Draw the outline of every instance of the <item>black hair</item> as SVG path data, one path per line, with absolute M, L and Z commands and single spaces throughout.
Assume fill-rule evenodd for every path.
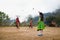
M 42 22 L 44 19 L 43 14 L 44 13 L 40 12 L 39 13 L 41 20 Z
M 32 20 L 32 18 L 29 19 Z

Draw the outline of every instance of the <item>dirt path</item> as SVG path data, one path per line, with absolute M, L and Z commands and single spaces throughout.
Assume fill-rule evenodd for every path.
M 44 29 L 44 33 L 43 34 L 45 35 L 41 36 L 37 36 L 38 32 L 36 31 L 36 27 L 32 28 L 33 29 L 26 27 L 20 27 L 20 29 L 18 29 L 14 27 L 1 27 L 0 30 L 0 40 L 60 40 L 60 28 L 54 27 L 47 27 Z

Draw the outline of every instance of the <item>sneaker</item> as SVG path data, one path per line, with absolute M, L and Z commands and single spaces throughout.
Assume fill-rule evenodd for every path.
M 38 36 L 43 36 L 43 34 L 38 34 Z

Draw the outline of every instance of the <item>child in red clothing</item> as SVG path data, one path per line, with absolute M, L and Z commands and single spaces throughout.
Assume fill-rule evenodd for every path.
M 31 17 L 30 22 L 29 28 L 33 28 L 32 23 L 33 22 L 32 19 Z
M 16 27 L 19 28 L 19 26 L 20 22 L 18 16 L 16 19 Z

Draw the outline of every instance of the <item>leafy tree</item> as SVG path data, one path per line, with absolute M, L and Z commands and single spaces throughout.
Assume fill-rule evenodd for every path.
M 53 14 L 47 17 L 46 16 L 46 20 L 49 26 L 51 23 L 51 21 L 55 21 L 57 25 L 60 25 L 60 9 L 56 9 L 55 11 L 50 14 Z M 49 13 L 48 12 L 48 14 L 49 14 Z
M 0 11 L 0 26 L 8 24 L 9 19 L 10 20 L 9 16 L 5 14 L 5 13 Z

